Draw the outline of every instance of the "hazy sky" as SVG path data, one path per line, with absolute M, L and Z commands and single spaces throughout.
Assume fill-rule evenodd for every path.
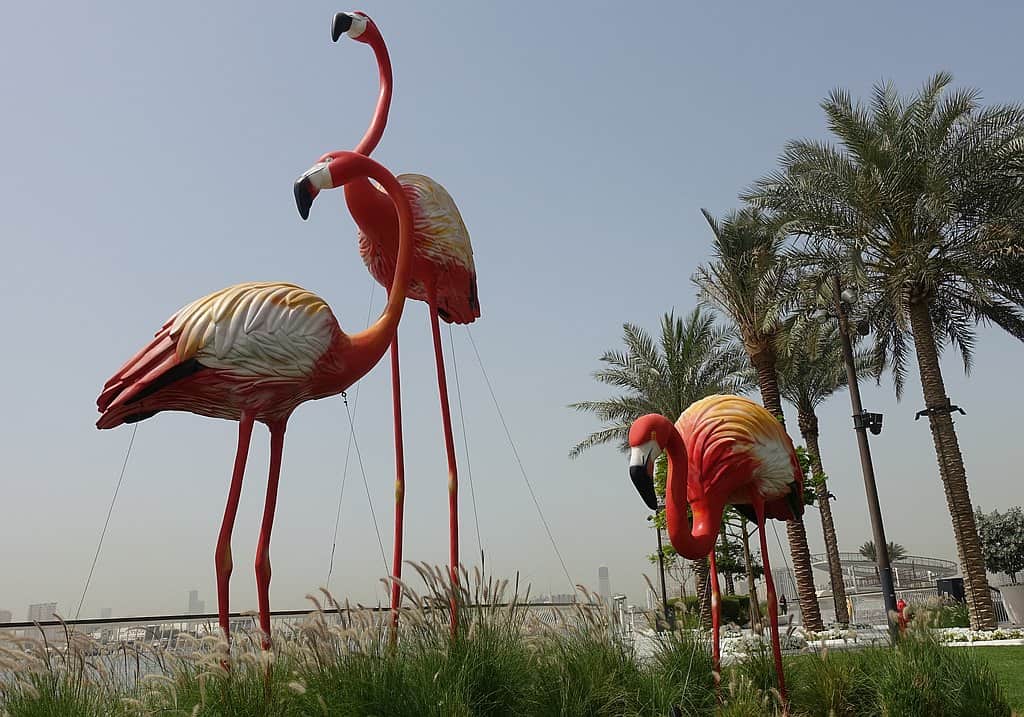
M 825 136 L 819 101 L 837 85 L 863 97 L 875 81 L 890 78 L 906 93 L 943 68 L 993 102 L 1023 99 L 1018 41 L 1024 10 L 1018 3 L 701 3 L 466 3 L 371 2 L 365 6 L 389 43 L 396 79 L 390 125 L 375 156 L 394 172 L 421 172 L 443 182 L 456 200 L 473 237 L 483 316 L 471 329 L 533 486 L 574 581 L 596 586 L 598 564 L 609 565 L 613 588 L 638 599 L 654 538 L 621 456 L 608 446 L 570 462 L 566 450 L 598 425 L 565 404 L 607 394 L 590 376 L 602 351 L 618 345 L 624 320 L 656 329 L 661 312 L 695 306 L 691 274 L 708 256 L 709 232 L 699 208 L 722 214 L 748 183 L 771 168 L 786 139 Z M 332 3 L 215 3 L 186 0 L 176 3 L 10 3 L 0 33 L 3 169 L 0 174 L 3 328 L 0 474 L 2 567 L 0 604 L 23 620 L 28 603 L 55 600 L 64 615 L 77 605 L 133 429 L 97 432 L 95 400 L 103 383 L 179 306 L 221 287 L 247 280 L 295 281 L 325 297 L 347 330 L 363 328 L 371 287 L 340 192 L 323 195 L 304 224 L 293 206 L 291 182 L 324 151 L 354 147 L 368 123 L 378 88 L 373 53 L 364 44 L 329 41 Z M 234 456 L 235 423 L 164 413 L 140 426 L 83 614 L 181 612 L 193 587 L 215 608 L 213 554 Z M 299 408 L 289 426 L 272 551 L 274 608 L 297 608 L 326 578 L 349 428 L 339 396 Z M 454 332 L 482 541 L 491 571 L 532 584 L 534 593 L 569 590 L 506 439 L 463 328 Z M 989 510 L 1024 502 L 1018 375 L 1024 347 L 994 331 L 984 331 L 969 381 L 952 353 L 944 359 L 949 395 L 969 412 L 956 420 L 974 500 Z M 896 404 L 889 385 L 864 388 L 865 406 L 885 413 L 885 432 L 872 442 L 888 536 L 916 554 L 956 557 L 927 423 L 912 418 L 923 402 L 913 373 L 903 403 Z M 406 556 L 441 563 L 447 556 L 446 474 L 426 308 L 410 302 L 402 324 L 408 477 Z M 842 550 L 853 550 L 871 534 L 845 393 L 822 409 L 822 448 Z M 384 567 L 354 453 L 345 490 L 332 590 L 359 600 L 377 601 Z M 356 429 L 385 550 L 390 554 L 393 482 L 387 362 L 362 382 Z M 253 558 L 266 480 L 267 431 L 257 427 L 234 538 L 233 609 L 255 609 Z M 468 563 L 478 554 L 468 472 L 462 460 L 462 552 Z M 822 550 L 818 514 L 806 516 L 812 551 Z

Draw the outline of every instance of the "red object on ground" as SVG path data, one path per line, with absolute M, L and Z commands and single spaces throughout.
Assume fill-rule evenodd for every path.
M 906 610 L 908 606 L 904 599 L 900 598 L 897 602 L 896 606 L 897 610 L 897 615 L 898 627 L 901 634 L 905 632 L 907 628 L 909 620 L 906 613 Z

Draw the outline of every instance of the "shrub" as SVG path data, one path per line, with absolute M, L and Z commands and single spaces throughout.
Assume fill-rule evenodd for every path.
M 721 606 L 722 624 L 734 623 L 741 626 L 746 626 L 749 622 L 749 600 L 747 595 L 722 595 Z M 681 612 L 686 615 L 698 615 L 700 611 L 697 596 L 687 596 L 683 598 L 675 598 L 669 601 L 675 607 L 677 614 Z

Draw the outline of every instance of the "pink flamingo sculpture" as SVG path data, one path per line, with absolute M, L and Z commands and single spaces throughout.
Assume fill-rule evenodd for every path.
M 459 561 L 458 532 L 458 477 L 439 324 L 439 318 L 449 323 L 468 324 L 480 316 L 475 268 L 469 235 L 455 202 L 439 183 L 421 174 L 402 174 L 397 177 L 409 198 L 414 218 L 414 257 L 408 294 L 411 299 L 425 301 L 429 307 L 448 467 L 450 555 L 449 564 L 453 587 L 457 585 Z M 359 228 L 359 251 L 372 276 L 384 287 L 393 286 L 398 230 L 394 209 L 381 191 L 364 179 L 351 182 L 344 187 L 347 205 Z M 371 124 L 354 151 L 368 156 L 376 147 L 385 129 L 392 96 L 392 67 L 386 46 L 376 24 L 364 13 L 336 13 L 332 26 L 332 38 L 336 42 L 343 33 L 372 47 L 378 64 L 380 93 Z M 393 576 L 401 579 L 405 482 L 401 414 L 398 338 L 396 334 L 391 349 L 391 359 L 396 452 L 396 498 Z M 296 200 L 300 214 L 305 219 L 319 189 L 308 182 L 296 185 Z M 391 594 L 392 624 L 397 620 L 400 591 L 398 583 L 393 581 Z M 453 599 L 451 618 L 453 631 L 457 623 L 456 605 Z M 332 152 L 321 156 L 320 162 L 330 162 L 338 153 Z
M 713 662 L 717 685 L 720 675 L 720 593 L 713 551 L 726 505 L 753 509 L 758 527 L 766 586 L 775 667 L 783 703 L 787 702 L 781 656 L 776 594 L 770 568 L 765 530 L 765 518 L 789 519 L 803 514 L 802 476 L 793 445 L 779 421 L 760 405 L 739 396 L 714 395 L 691 404 L 674 425 L 666 418 L 656 414 L 645 415 L 632 424 L 629 434 L 631 479 L 647 506 L 656 511 L 658 506 L 653 479 L 654 460 L 664 451 L 668 457 L 665 510 L 669 538 L 676 551 L 691 560 L 709 557 L 712 594 Z M 692 512 L 692 527 L 686 508 Z
M 255 564 L 263 648 L 270 648 L 269 586 L 271 575 L 269 549 L 287 419 L 300 403 L 341 393 L 376 366 L 395 335 L 404 305 L 412 258 L 413 215 L 403 188 L 389 171 L 373 160 L 357 153 L 341 153 L 326 167 L 314 167 L 313 172 L 327 172 L 334 187 L 368 176 L 380 184 L 396 207 L 399 245 L 394 281 L 383 313 L 371 327 L 351 336 L 344 333 L 324 299 L 290 283 L 240 283 L 202 298 L 177 311 L 156 334 L 154 339 L 107 381 L 97 403 L 102 414 L 96 425 L 102 430 L 146 419 L 161 411 L 174 410 L 239 421 L 238 443 L 228 500 L 215 552 L 219 621 L 225 635 L 229 639 L 229 580 L 232 568 L 230 543 L 254 421 L 268 425 L 271 449 L 268 487 Z

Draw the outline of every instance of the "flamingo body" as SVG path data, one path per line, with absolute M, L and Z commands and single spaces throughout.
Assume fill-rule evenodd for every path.
M 216 418 L 239 420 L 244 409 L 253 413 L 255 419 L 268 424 L 286 417 L 302 402 L 339 393 L 347 388 L 343 356 L 348 340 L 326 302 L 315 294 L 292 284 L 273 282 L 254 282 L 231 286 L 197 300 L 177 311 L 155 335 L 154 339 L 107 381 L 97 403 L 102 414 L 96 425 L 103 429 L 147 418 L 160 411 L 179 410 Z
M 776 593 L 771 575 L 765 530 L 766 516 L 784 520 L 799 518 L 802 513 L 803 475 L 791 440 L 779 421 L 760 405 L 739 396 L 712 395 L 689 406 L 674 425 L 662 415 L 650 414 L 632 423 L 628 439 L 631 449 L 630 476 L 649 508 L 656 508 L 652 471 L 654 459 L 663 451 L 667 451 L 669 468 L 666 484 L 665 516 L 670 541 L 678 553 L 691 560 L 710 559 L 714 673 L 717 685 L 720 678 L 719 626 L 720 622 L 720 596 L 714 550 L 727 504 L 753 513 L 758 529 L 765 575 L 773 654 L 780 691 L 785 704 L 786 694 L 779 636 Z
M 409 198 L 414 220 L 414 249 L 408 298 L 429 303 L 433 289 L 440 318 L 450 323 L 469 324 L 480 316 L 475 265 L 469 234 L 454 200 L 441 184 L 427 176 L 409 173 L 396 176 Z M 370 273 L 384 287 L 392 285 L 397 252 L 397 222 L 392 208 L 382 206 L 388 215 L 360 223 L 359 252 Z M 386 199 L 381 190 L 375 188 L 376 192 Z
M 418 174 L 403 174 L 398 178 L 412 209 L 414 222 L 413 263 L 407 288 L 410 298 L 425 301 L 429 307 L 448 471 L 449 515 L 449 568 L 453 587 L 458 581 L 458 477 L 439 324 L 439 319 L 449 323 L 469 324 L 480 316 L 475 267 L 469 235 L 455 202 L 444 188 L 431 178 Z M 364 180 L 345 185 L 346 203 L 359 228 L 360 253 L 372 276 L 384 286 L 392 286 L 397 245 L 397 226 L 393 206 L 383 200 L 381 190 L 369 181 Z M 377 61 L 379 76 L 379 96 L 370 126 L 353 151 L 369 157 L 383 136 L 392 98 L 392 67 L 386 45 L 376 25 L 364 12 L 336 13 L 332 25 L 332 38 L 336 41 L 344 34 L 372 48 Z M 404 455 L 401 420 L 400 373 L 397 336 L 392 345 L 392 374 L 396 456 L 396 497 L 392 597 L 392 626 L 397 628 L 398 610 L 401 597 L 398 580 L 401 576 L 404 504 Z M 300 214 L 305 218 L 318 187 L 307 186 L 297 197 Z M 457 630 L 457 606 L 453 598 L 451 609 L 452 634 Z M 321 157 L 320 163 L 331 162 L 339 153 L 331 152 Z
M 96 403 L 101 414 L 96 426 L 102 429 L 143 420 L 168 409 L 239 421 L 239 436 L 228 498 L 215 553 L 219 621 L 225 636 L 229 637 L 228 587 L 233 565 L 230 545 L 254 421 L 266 423 L 270 433 L 270 463 L 263 517 L 256 553 L 256 576 L 260 626 L 265 650 L 270 648 L 270 538 L 275 512 L 286 424 L 292 412 L 302 402 L 340 393 L 365 374 L 379 361 L 396 335 L 404 305 L 412 258 L 412 213 L 404 190 L 390 171 L 362 154 L 341 152 L 328 165 L 337 187 L 356 179 L 377 181 L 394 207 L 399 247 L 394 279 L 384 311 L 373 325 L 351 337 L 344 333 L 324 300 L 299 286 L 274 281 L 234 285 L 196 300 L 171 316 L 148 344 L 107 381 Z M 306 187 L 318 167 L 303 175 L 295 186 Z
M 762 407 L 749 399 L 730 395 L 713 395 L 697 401 L 687 408 L 675 424 L 688 450 L 687 497 L 692 503 L 702 495 L 720 496 L 725 505 L 741 506 L 751 505 L 759 500 L 772 509 L 767 516 L 785 520 L 795 515 L 786 498 L 796 492 L 799 496 L 803 478 L 792 442 L 781 423 Z M 802 500 L 797 510 L 802 514 Z

